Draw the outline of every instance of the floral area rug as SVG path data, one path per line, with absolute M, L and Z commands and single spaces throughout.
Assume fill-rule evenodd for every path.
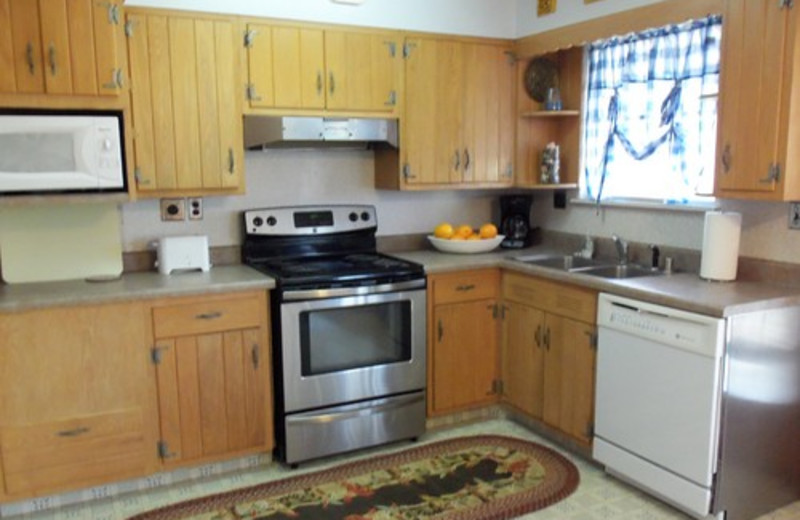
M 563 456 L 539 444 L 503 436 L 472 436 L 437 442 L 320 471 L 176 504 L 136 516 L 132 520 L 162 520 L 185 519 L 200 520 L 277 519 L 314 520 L 412 520 L 433 518 L 452 520 L 488 520 L 512 518 L 550 505 L 570 495 L 578 485 L 579 475 L 575 466 Z

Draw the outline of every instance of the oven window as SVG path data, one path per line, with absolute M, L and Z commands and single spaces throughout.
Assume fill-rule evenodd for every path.
M 312 311 L 307 311 L 300 314 L 300 331 L 302 366 L 302 376 L 308 376 L 397 362 L 406 362 L 411 360 L 411 304 L 408 300 L 398 302 Z
M 43 132 L 41 133 L 14 133 L 0 134 L 0 172 L 30 173 L 76 172 L 76 165 L 73 140 L 72 134 Z

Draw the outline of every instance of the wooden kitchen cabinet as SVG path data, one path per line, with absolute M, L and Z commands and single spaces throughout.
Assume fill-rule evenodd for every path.
M 517 64 L 516 78 L 517 86 L 517 128 L 516 155 L 517 173 L 514 184 L 518 187 L 547 189 L 577 187 L 581 152 L 580 146 L 582 134 L 584 52 L 582 47 L 571 48 L 548 54 L 542 57 L 554 62 L 558 71 L 558 83 L 564 109 L 559 111 L 545 111 L 543 104 L 532 99 L 524 88 L 526 71 L 531 58 L 520 58 Z M 551 141 L 560 147 L 560 184 L 541 184 L 540 164 L 542 152 Z
M 247 95 L 250 109 L 293 109 L 393 115 L 397 106 L 398 84 L 401 70 L 400 53 L 401 41 L 398 33 L 354 30 L 341 31 L 310 27 L 298 27 L 257 23 L 248 23 L 244 45 L 247 50 L 248 80 Z
M 154 338 L 153 359 L 158 387 L 158 400 L 160 423 L 160 455 L 167 466 L 218 459 L 246 453 L 270 451 L 273 447 L 270 354 L 266 292 L 243 293 L 167 300 L 155 304 L 152 309 Z
M 159 10 L 131 9 L 127 18 L 133 123 L 136 190 L 139 197 L 155 197 L 167 195 L 226 195 L 244 193 L 243 157 L 241 71 L 238 50 L 242 40 L 231 20 L 219 17 L 168 15 Z
M 497 270 L 492 269 L 432 275 L 428 279 L 429 333 L 428 415 L 435 415 L 487 404 L 497 401 L 498 366 L 497 305 L 499 274 Z
M 376 150 L 376 186 L 385 189 L 430 189 L 510 186 L 513 182 L 514 114 L 514 68 L 509 45 L 504 42 L 489 42 L 421 37 L 406 38 L 404 50 L 405 62 L 404 117 L 401 122 L 400 150 Z
M 797 66 L 800 53 L 800 35 L 797 10 L 779 2 L 755 2 L 743 0 L 724 1 L 722 53 L 717 127 L 718 131 L 715 185 L 715 195 L 719 197 L 767 200 L 800 200 L 800 152 L 795 145 L 800 137 L 797 113 L 800 106 L 800 71 Z
M 157 471 L 159 463 L 155 447 L 158 433 L 154 381 L 142 346 L 150 343 L 146 304 L 141 303 L 116 303 L 110 304 L 43 309 L 0 314 L 0 425 L 0 448 L 3 470 L 0 500 L 25 498 L 145 475 Z
M 107 0 L 103 2 L 87 0 L 0 0 L 0 93 L 97 96 L 117 96 L 124 90 L 124 42 L 122 12 L 122 0 Z
M 594 398 L 594 377 L 596 357 L 596 292 L 585 289 L 512 273 L 504 273 L 502 284 L 503 311 L 502 362 L 503 399 L 521 411 L 586 444 L 591 443 L 592 437 Z

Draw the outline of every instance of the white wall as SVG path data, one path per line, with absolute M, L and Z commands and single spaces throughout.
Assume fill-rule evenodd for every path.
M 598 212 L 591 206 L 569 204 L 566 210 L 553 209 L 551 197 L 539 193 L 536 197 L 532 212 L 532 222 L 542 228 L 569 233 L 606 237 L 616 234 L 628 240 L 700 250 L 702 246 L 704 219 L 704 213 L 690 213 L 675 211 L 649 211 L 637 209 L 613 208 L 603 209 Z M 756 258 L 800 264 L 800 231 L 788 229 L 789 204 L 781 203 L 724 200 L 721 204 L 724 211 L 736 211 L 742 214 L 742 231 L 739 255 Z
M 431 32 L 505 38 L 512 38 L 515 33 L 515 13 L 517 0 L 367 0 L 359 6 L 337 4 L 326 0 L 127 0 L 125 5 L 156 7 L 287 19 L 338 24 L 357 25 Z
M 242 196 L 204 198 L 204 219 L 200 221 L 161 222 L 158 200 L 129 203 L 122 206 L 122 230 L 123 248 L 125 252 L 146 250 L 149 242 L 161 236 L 196 234 L 208 234 L 211 246 L 237 245 L 241 243 L 241 214 L 243 210 L 263 207 L 301 204 L 362 203 L 375 205 L 378 213 L 378 235 L 393 235 L 415 233 L 429 233 L 440 221 L 449 221 L 455 224 L 466 223 L 475 227 L 491 219 L 497 194 L 492 192 L 403 192 L 375 190 L 373 179 L 373 151 L 347 149 L 333 150 L 272 150 L 246 153 L 246 172 L 247 194 Z
M 537 0 L 517 0 L 517 17 L 515 31 L 516 36 L 520 37 L 576 23 L 630 9 L 656 3 L 663 0 L 603 0 L 587 4 L 582 0 L 558 0 L 556 13 L 537 17 Z M 670 0 L 674 1 L 692 1 L 690 0 Z

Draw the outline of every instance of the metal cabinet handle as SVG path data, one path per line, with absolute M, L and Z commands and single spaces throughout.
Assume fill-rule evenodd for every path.
M 534 337 L 537 348 L 541 348 L 542 344 L 542 329 L 541 325 L 537 325 L 536 331 L 535 333 L 535 337 Z
M 260 353 L 259 344 L 253 343 L 251 351 L 251 358 L 254 369 L 258 369 L 260 364 Z
M 246 90 L 246 96 L 248 100 L 257 102 L 263 100 L 257 93 L 255 85 L 251 83 L 247 85 Z
M 457 149 L 454 153 L 454 168 L 457 172 L 458 171 L 460 167 L 460 154 L 458 150 Z
M 323 92 L 323 79 L 322 72 L 318 70 L 317 73 L 316 84 L 317 96 L 321 96 Z
M 329 91 L 332 96 L 335 92 L 335 80 L 333 71 L 332 70 L 329 74 Z
M 108 3 L 107 7 L 108 19 L 109 23 L 115 25 L 119 25 L 120 21 L 120 10 L 119 5 L 110 3 Z
M 437 342 L 441 342 L 442 341 L 443 333 L 443 328 L 442 321 L 438 319 L 437 328 Z
M 112 76 L 111 81 L 103 84 L 102 87 L 106 89 L 118 89 L 122 88 L 124 84 L 123 79 L 123 74 L 121 69 L 117 68 L 112 71 Z
M 195 316 L 195 319 L 206 320 L 212 320 L 217 319 L 223 316 L 222 312 L 215 311 L 215 312 L 206 313 L 202 313 Z
M 228 154 L 228 170 L 229 174 L 234 174 L 235 170 L 235 157 L 234 152 L 232 147 L 229 147 Z
M 469 169 L 471 160 L 470 157 L 469 151 L 466 147 L 464 150 L 464 169 L 465 171 Z
M 732 155 L 730 143 L 726 143 L 723 151 L 721 156 L 721 160 L 723 168 L 723 172 L 727 174 L 731 171 Z
M 473 284 L 469 284 L 467 285 L 460 285 L 456 287 L 456 291 L 461 292 L 467 292 L 475 289 L 475 285 Z
M 397 102 L 397 97 L 396 92 L 397 91 L 393 90 L 389 92 L 389 94 L 387 100 L 384 104 L 386 106 L 395 106 Z
M 54 44 L 50 43 L 48 50 L 48 55 L 49 63 L 51 71 L 51 75 L 54 76 L 57 74 L 56 51 Z
M 551 329 L 547 328 L 544 333 L 544 343 L 546 350 L 550 351 L 550 330 Z
M 68 437 L 66 438 L 76 437 L 88 433 L 91 429 L 87 427 L 78 427 L 73 429 L 68 430 L 64 430 L 57 432 L 57 436 L 62 437 Z
M 30 74 L 35 76 L 35 71 L 34 50 L 32 42 L 28 42 L 26 46 L 25 53 L 26 60 Z
M 771 164 L 768 170 L 768 173 L 766 177 L 759 179 L 758 183 L 764 184 L 768 184 L 779 181 L 780 175 L 780 166 L 776 164 Z

